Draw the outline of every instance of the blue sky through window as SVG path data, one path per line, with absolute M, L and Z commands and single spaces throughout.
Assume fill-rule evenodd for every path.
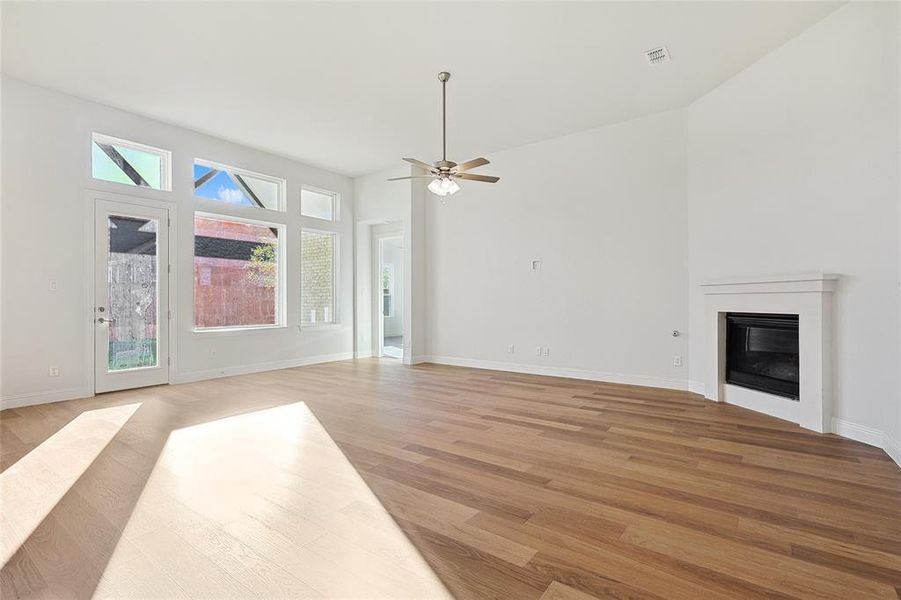
M 227 172 L 220 170 L 218 173 L 195 190 L 195 196 L 206 198 L 226 203 L 250 206 L 257 206 L 237 185 Z M 195 181 L 212 170 L 210 166 L 194 163 L 194 177 Z

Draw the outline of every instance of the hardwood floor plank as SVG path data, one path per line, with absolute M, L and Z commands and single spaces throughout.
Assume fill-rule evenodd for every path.
M 616 538 L 582 535 L 575 537 L 554 528 L 546 528 L 530 524 L 519 526 L 504 521 L 492 515 L 480 514 L 469 521 L 482 527 L 537 546 L 545 555 L 567 557 L 569 561 L 622 580 L 667 598 L 684 598 L 688 600 L 697 598 L 698 590 L 704 590 L 704 598 L 724 600 L 735 598 L 788 598 L 792 597 L 747 582 L 724 573 L 690 564 L 678 558 L 633 546 Z
M 705 534 L 660 524 L 653 529 L 628 527 L 622 539 L 633 545 L 674 556 L 676 547 L 684 560 L 704 568 L 729 572 L 752 583 L 804 598 L 847 598 L 849 591 L 867 598 L 893 598 L 893 589 L 883 583 L 869 579 L 863 574 L 853 575 L 794 559 L 726 540 L 713 541 Z

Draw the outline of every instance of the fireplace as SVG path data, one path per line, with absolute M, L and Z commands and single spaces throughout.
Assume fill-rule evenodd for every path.
M 799 400 L 799 316 L 795 314 L 773 314 L 728 312 L 726 316 L 726 360 L 725 379 L 726 383 L 785 397 L 795 401 Z
M 832 427 L 832 381 L 833 377 L 832 320 L 833 299 L 840 286 L 840 276 L 827 273 L 804 273 L 800 274 L 744 277 L 707 281 L 699 284 L 704 296 L 703 315 L 704 381 L 691 383 L 694 389 L 703 393 L 707 399 L 732 404 L 773 416 L 821 433 L 830 432 Z M 735 346 L 732 356 L 728 351 L 729 324 L 727 316 L 739 319 L 769 319 L 763 329 L 777 329 L 760 335 L 752 321 L 750 339 L 745 331 L 745 344 Z M 742 340 L 743 329 L 749 324 L 735 321 L 731 333 L 731 344 Z M 777 368 L 766 368 L 753 358 L 768 358 L 764 363 L 783 363 Z M 749 354 L 762 352 L 760 344 L 767 340 L 773 343 L 765 354 Z M 798 356 L 793 360 L 787 360 L 786 354 Z

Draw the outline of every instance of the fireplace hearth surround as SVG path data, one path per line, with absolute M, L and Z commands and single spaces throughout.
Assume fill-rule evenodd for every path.
M 839 279 L 837 275 L 822 273 L 727 279 L 706 282 L 700 285 L 705 298 L 703 323 L 705 372 L 704 393 L 708 399 L 730 403 L 797 423 L 803 427 L 819 432 L 830 432 L 832 416 L 832 306 Z M 778 316 L 797 315 L 797 386 L 796 399 L 787 397 L 793 390 L 760 390 L 762 386 L 735 381 L 735 373 L 729 371 L 729 357 L 727 344 L 729 329 L 727 318 L 729 314 L 762 318 Z M 776 370 L 768 372 L 790 381 L 792 365 L 786 355 L 792 352 L 776 353 L 782 355 L 770 365 L 744 363 L 742 370 L 767 375 L 767 368 Z M 758 336 L 754 343 L 767 341 L 781 344 L 782 350 L 790 350 L 790 336 L 782 332 L 777 343 L 771 331 L 769 341 Z

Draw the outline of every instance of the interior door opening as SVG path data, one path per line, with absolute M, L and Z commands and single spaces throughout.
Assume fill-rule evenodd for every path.
M 94 243 L 95 281 L 93 314 L 95 355 L 94 366 L 95 392 L 105 392 L 168 383 L 169 378 L 168 363 L 169 306 L 168 301 L 168 239 L 169 222 L 167 209 L 115 201 L 98 199 L 95 203 Z
M 397 359 L 403 359 L 404 340 L 403 336 L 404 326 L 404 255 L 403 236 L 379 238 L 379 258 L 378 281 L 380 333 L 379 340 L 379 355 Z

